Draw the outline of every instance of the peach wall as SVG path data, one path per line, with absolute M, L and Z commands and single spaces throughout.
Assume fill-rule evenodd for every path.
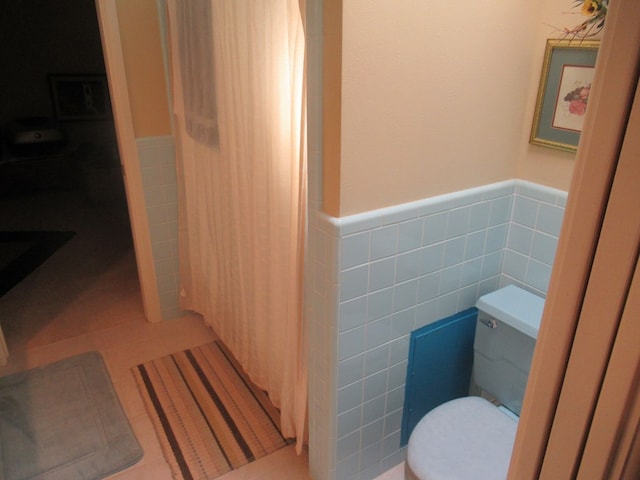
M 546 43 L 547 38 L 559 38 L 558 29 L 571 28 L 583 20 L 582 15 L 574 14 L 580 11 L 572 8 L 572 2 L 568 2 L 564 5 L 556 0 L 544 0 L 538 4 L 544 21 L 539 25 L 535 41 L 532 62 L 533 68 L 529 82 L 529 88 L 525 113 L 525 123 L 520 142 L 521 146 L 517 162 L 517 174 L 518 178 L 526 179 L 533 182 L 568 191 L 571 180 L 576 154 L 529 144 L 529 139 Z
M 565 190 L 569 188 L 575 155 L 529 145 L 529 136 L 546 39 L 559 35 L 550 25 L 562 27 L 579 22 L 581 17 L 566 12 L 578 12 L 569 0 L 563 5 L 555 0 L 536 2 L 417 2 L 410 0 L 371 2 L 367 0 L 325 1 L 325 62 L 335 71 L 342 70 L 338 87 L 325 76 L 324 96 L 340 102 L 340 108 L 325 109 L 330 103 L 325 99 L 324 133 L 324 210 L 334 216 L 344 216 L 512 178 L 520 178 Z M 335 50 L 335 37 L 327 37 L 339 19 L 342 23 L 341 58 Z
M 160 36 L 157 7 L 155 0 L 117 0 L 117 6 L 123 52 L 135 134 L 136 138 L 167 135 L 171 135 L 171 128 Z

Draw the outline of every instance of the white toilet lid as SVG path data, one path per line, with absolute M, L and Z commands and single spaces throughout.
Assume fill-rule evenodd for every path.
M 483 480 L 506 479 L 518 422 L 501 412 L 496 406 L 479 397 L 464 397 L 446 403 L 434 409 L 422 418 L 413 430 L 408 444 L 407 463 L 414 474 L 421 480 Z

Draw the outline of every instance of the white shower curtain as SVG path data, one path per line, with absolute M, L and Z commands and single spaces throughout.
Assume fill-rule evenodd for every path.
M 297 437 L 299 452 L 305 435 L 307 395 L 306 353 L 302 315 L 302 279 L 306 217 L 306 118 L 304 68 L 305 45 L 299 0 L 169 0 L 168 4 L 179 182 L 179 240 L 182 308 L 200 312 L 259 386 L 267 390 L 273 403 L 281 409 L 283 433 L 288 437 Z M 215 94 L 216 110 L 201 122 L 217 134 L 204 137 L 188 126 L 191 119 L 207 116 L 206 109 L 197 109 L 202 85 L 208 85 Z M 211 40 L 207 45 L 190 37 L 209 24 Z M 213 62 L 211 68 L 200 69 L 194 59 Z M 186 37 L 180 37 L 179 19 L 186 25 Z M 184 15 L 201 16 L 185 23 Z M 185 48 L 192 49 L 187 62 L 184 57 Z

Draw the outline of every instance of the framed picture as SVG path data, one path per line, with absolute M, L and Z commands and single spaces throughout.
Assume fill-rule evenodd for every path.
M 549 39 L 547 42 L 530 139 L 531 143 L 571 152 L 576 151 L 586 112 L 598 49 L 600 41 L 590 40 L 557 40 Z
M 50 75 L 49 78 L 55 115 L 58 120 L 97 120 L 110 118 L 112 114 L 107 80 L 105 75 Z

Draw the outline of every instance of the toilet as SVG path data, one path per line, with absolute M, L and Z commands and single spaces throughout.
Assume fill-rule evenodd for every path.
M 473 382 L 483 395 L 459 398 L 445 403 L 428 412 L 416 425 L 409 438 L 405 468 L 405 478 L 411 480 L 489 480 L 506 478 L 528 376 L 544 304 L 543 299 L 516 286 L 510 285 L 483 296 L 477 301 L 478 315 L 474 344 Z

